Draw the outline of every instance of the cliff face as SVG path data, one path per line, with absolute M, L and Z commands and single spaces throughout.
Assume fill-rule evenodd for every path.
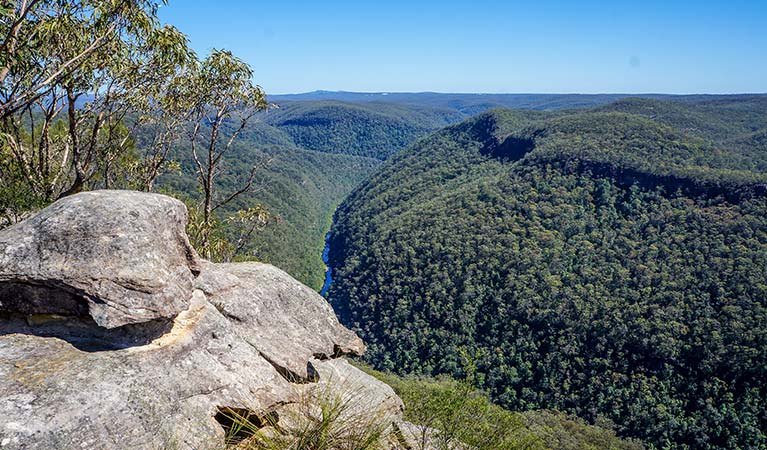
M 186 211 L 181 203 L 164 196 L 120 191 L 98 191 L 65 198 L 24 222 L 0 232 L 0 441 L 3 449 L 108 448 L 210 448 L 222 445 L 232 413 L 253 418 L 253 423 L 280 427 L 289 410 L 306 398 L 308 391 L 320 386 L 323 392 L 349 397 L 352 407 L 390 423 L 400 422 L 402 404 L 391 388 L 349 365 L 341 356 L 362 354 L 364 343 L 339 323 L 332 309 L 322 297 L 273 266 L 257 263 L 215 264 L 200 260 L 185 236 Z

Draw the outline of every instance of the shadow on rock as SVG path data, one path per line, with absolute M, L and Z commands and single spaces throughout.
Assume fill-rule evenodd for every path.
M 88 316 L 79 317 L 48 315 L 34 315 L 24 316 L 16 314 L 1 314 L 0 319 L 0 336 L 15 334 L 20 334 L 59 339 L 67 342 L 79 350 L 88 353 L 120 350 L 128 348 L 146 345 L 170 331 L 173 325 L 173 321 L 165 320 L 157 320 L 108 329 L 99 326 Z

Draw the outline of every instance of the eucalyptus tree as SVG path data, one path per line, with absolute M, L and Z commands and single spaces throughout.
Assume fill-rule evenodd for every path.
M 43 204 L 93 186 L 109 187 L 117 169 L 132 151 L 133 129 L 144 124 L 142 111 L 161 109 L 176 117 L 182 110 L 168 94 L 174 80 L 193 57 L 184 35 L 171 26 L 161 26 L 157 18 L 157 11 L 163 0 L 17 0 L 3 3 L 0 12 L 0 123 L 3 162 L 0 166 L 0 184 L 6 186 L 13 182 L 25 188 L 25 195 Z M 152 164 L 141 164 L 142 170 L 162 165 L 163 145 L 157 145 L 159 157 L 147 158 Z M 170 131 L 179 132 L 174 122 L 169 122 Z M 159 172 L 150 170 L 146 178 Z M 170 140 L 167 136 L 159 140 L 163 142 Z
M 224 236 L 215 212 L 252 188 L 259 163 L 243 175 L 243 184 L 230 192 L 218 192 L 217 183 L 224 157 L 253 116 L 267 107 L 265 93 L 252 82 L 252 68 L 226 50 L 215 50 L 201 62 L 189 48 L 186 36 L 171 26 L 161 26 L 156 13 L 165 0 L 19 0 L 0 2 L 0 192 L 0 222 L 18 221 L 21 213 L 85 189 L 119 187 L 152 191 L 156 179 L 175 164 L 169 157 L 174 147 L 190 149 L 203 194 L 197 227 L 199 248 L 205 256 L 223 255 L 230 260 L 270 216 L 260 204 L 245 209 L 226 219 L 234 234 Z M 211 239 L 215 232 L 218 239 L 214 246 Z
M 135 151 L 127 154 L 128 160 L 113 166 L 114 170 L 110 171 L 110 167 L 104 167 L 103 183 L 107 188 L 112 182 L 133 189 L 152 191 L 157 177 L 179 164 L 169 159 L 172 148 L 183 143 L 184 135 L 195 110 L 196 100 L 188 95 L 185 84 L 189 80 L 184 76 L 197 62 L 196 56 L 187 46 L 185 37 L 173 28 L 167 26 L 156 31 L 146 52 L 144 60 L 130 71 L 135 88 L 127 98 L 126 104 L 128 113 L 121 121 L 130 129 L 131 142 L 137 140 Z
M 241 185 L 227 192 L 218 192 L 217 179 L 222 173 L 223 159 L 251 119 L 259 112 L 267 109 L 268 105 L 264 91 L 252 82 L 253 72 L 249 65 L 228 51 L 214 49 L 210 55 L 188 72 L 186 79 L 180 78 L 181 83 L 187 88 L 182 97 L 195 100 L 190 128 L 190 145 L 198 182 L 202 192 L 201 216 L 197 232 L 198 248 L 205 257 L 210 258 L 214 253 L 214 244 L 211 239 L 216 226 L 216 212 L 253 187 L 257 170 L 268 162 L 262 161 L 253 165 L 242 181 Z M 263 221 L 262 207 L 248 210 L 257 212 L 244 218 L 241 213 L 235 221 L 241 222 L 251 215 L 257 224 Z

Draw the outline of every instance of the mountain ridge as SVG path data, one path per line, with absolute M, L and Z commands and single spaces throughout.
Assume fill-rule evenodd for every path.
M 550 112 L 495 110 L 435 133 L 389 159 L 339 207 L 331 238 L 330 258 L 335 278 L 328 295 L 343 323 L 358 332 L 369 345 L 368 361 L 385 370 L 467 377 L 461 361 L 472 360 L 477 383 L 510 409 L 558 408 L 594 421 L 604 417 L 616 424 L 620 435 L 639 438 L 656 447 L 669 443 L 681 448 L 757 448 L 767 443 L 765 397 L 767 340 L 757 337 L 767 317 L 767 276 L 766 151 L 725 145 L 741 128 L 736 121 L 728 133 L 710 133 L 711 128 L 681 127 L 672 120 L 648 118 L 641 107 L 637 113 L 595 110 Z M 749 99 L 730 99 L 732 109 L 742 108 L 759 136 L 766 104 L 744 105 Z M 693 103 L 686 105 L 715 126 L 719 121 L 717 112 Z M 515 138 L 512 157 L 501 144 Z M 732 190 L 740 185 L 752 190 L 741 196 Z

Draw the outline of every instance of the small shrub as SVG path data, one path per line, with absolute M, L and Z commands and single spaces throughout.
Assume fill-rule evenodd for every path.
M 226 440 L 227 448 L 241 450 L 387 450 L 393 448 L 387 439 L 393 419 L 364 407 L 365 399 L 354 391 L 317 386 L 307 390 L 298 402 L 280 408 L 279 412 L 256 418 L 230 410 L 228 412 L 232 425 L 228 431 Z

